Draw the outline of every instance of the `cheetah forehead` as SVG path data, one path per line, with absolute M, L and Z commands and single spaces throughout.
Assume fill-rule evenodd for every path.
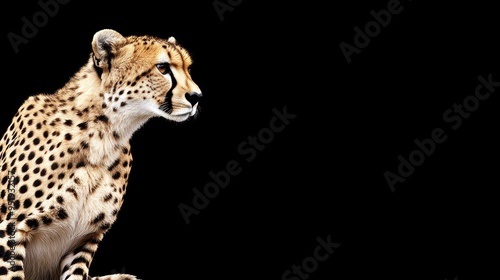
M 186 68 L 190 66 L 193 62 L 191 54 L 177 42 L 177 40 L 172 36 L 167 39 L 159 38 L 159 37 L 144 35 L 146 36 L 130 36 L 126 38 L 129 45 L 133 46 L 133 52 L 132 59 L 147 58 L 155 63 L 169 63 L 173 65 L 181 66 Z

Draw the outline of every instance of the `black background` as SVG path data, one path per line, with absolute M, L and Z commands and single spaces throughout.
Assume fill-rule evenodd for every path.
M 220 18 L 211 1 L 90 1 L 74 0 L 66 4 L 15 53 L 7 37 L 8 32 L 21 33 L 23 15 L 30 19 L 40 8 L 36 1 L 3 4 L 3 65 L 0 128 L 5 129 L 21 103 L 30 95 L 42 92 L 51 93 L 63 85 L 87 60 L 93 34 L 103 28 L 112 28 L 125 35 L 173 36 L 191 52 L 194 60 L 193 77 L 205 94 L 198 118 L 181 124 L 153 118 L 131 138 L 134 163 L 125 202 L 116 222 L 101 244 L 91 267 L 91 276 L 123 271 L 145 279 L 281 279 L 284 272 L 313 254 L 318 237 L 342 244 L 309 275 L 310 279 L 480 279 L 497 272 L 498 264 L 486 254 L 496 255 L 498 212 L 498 142 L 498 88 L 454 131 L 443 118 L 443 113 L 474 93 L 480 75 L 500 82 L 499 64 L 500 52 L 497 9 L 487 1 L 437 3 L 433 1 L 400 1 L 402 10 L 348 63 L 339 46 L 343 42 L 354 45 L 355 26 L 363 29 L 373 18 L 369 11 L 385 9 L 390 1 L 336 1 L 331 3 L 316 1 L 231 1 L 235 6 Z M 242 170 L 207 206 L 186 225 L 178 207 L 181 202 L 192 206 L 193 188 L 202 189 L 211 179 L 208 173 L 223 171 L 230 160 L 239 161 Z M 442 128 L 448 137 L 411 175 L 392 192 L 384 177 L 386 171 L 397 173 L 399 154 L 406 158 L 416 147 L 413 140 L 429 138 L 434 128 Z M 285 109 L 296 117 L 282 131 L 274 134 L 271 142 L 250 163 L 238 149 L 239 144 L 267 129 L 275 110 Z

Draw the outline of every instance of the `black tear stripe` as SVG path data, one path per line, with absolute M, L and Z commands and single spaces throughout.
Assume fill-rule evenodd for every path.
M 177 86 L 177 82 L 171 70 L 169 74 L 172 80 L 172 85 L 168 92 L 167 93 L 165 100 L 166 107 L 165 111 L 168 113 L 171 113 L 172 109 L 172 105 L 173 89 Z

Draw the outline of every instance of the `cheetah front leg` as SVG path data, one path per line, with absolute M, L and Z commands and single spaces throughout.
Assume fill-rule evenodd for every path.
M 89 267 L 95 253 L 99 244 L 105 234 L 101 233 L 92 237 L 84 244 L 80 246 L 64 257 L 61 262 L 61 280 L 139 280 L 135 276 L 126 274 L 115 274 L 106 276 L 92 277 L 89 276 Z
M 24 280 L 25 278 L 23 267 L 23 261 L 25 254 L 25 248 L 22 244 L 16 228 L 15 223 L 11 222 L 7 223 L 4 219 L 0 225 L 0 276 L 1 279 L 13 279 Z
M 24 280 L 25 276 L 23 268 L 23 263 L 26 251 L 25 250 L 24 242 L 22 233 L 17 230 L 16 223 L 12 222 L 8 219 L 0 222 L 0 257 L 1 255 L 0 264 L 0 279 L 4 279 L 9 280 L 13 279 L 20 280 Z

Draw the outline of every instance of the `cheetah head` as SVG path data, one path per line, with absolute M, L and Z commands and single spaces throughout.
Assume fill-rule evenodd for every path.
M 193 80 L 190 74 L 192 59 L 188 51 L 179 44 L 174 37 L 164 39 L 151 36 L 131 36 L 125 37 L 110 28 L 96 32 L 92 41 L 92 56 L 94 67 L 100 77 L 99 83 L 103 99 L 103 108 L 118 113 L 126 119 L 130 115 L 143 121 L 153 117 L 163 117 L 171 121 L 182 122 L 197 114 L 200 99 L 202 95 L 200 88 Z

